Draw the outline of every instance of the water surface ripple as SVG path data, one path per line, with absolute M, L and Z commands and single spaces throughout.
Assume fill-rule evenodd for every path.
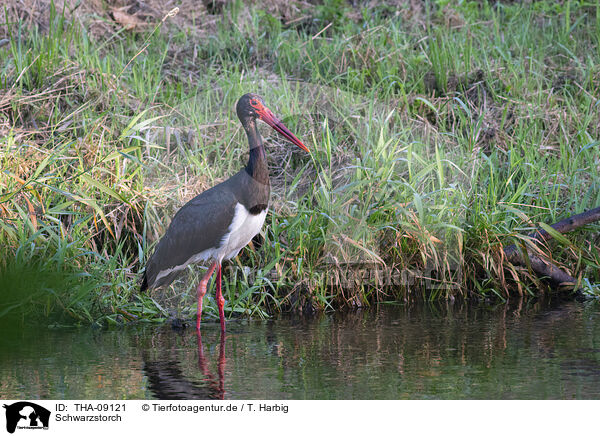
M 591 399 L 600 398 L 600 312 L 597 305 L 568 302 L 550 306 L 541 303 L 496 307 L 475 307 L 457 304 L 451 305 L 383 306 L 359 312 L 302 318 L 283 317 L 267 321 L 229 321 L 226 340 L 221 342 L 218 323 L 204 323 L 200 342 L 193 328 L 177 332 L 168 327 L 127 327 L 109 330 L 79 329 L 33 329 L 3 332 L 0 342 L 0 397 L 7 399 L 140 399 L 151 398 L 174 399 Z

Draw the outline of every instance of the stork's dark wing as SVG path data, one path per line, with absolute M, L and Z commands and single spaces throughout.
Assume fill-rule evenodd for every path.
M 223 184 L 207 190 L 184 205 L 176 214 L 163 238 L 159 241 L 153 254 L 147 264 L 142 285 L 142 289 L 159 287 L 171 283 L 191 259 L 208 250 L 218 248 L 233 219 L 237 202 L 236 195 Z

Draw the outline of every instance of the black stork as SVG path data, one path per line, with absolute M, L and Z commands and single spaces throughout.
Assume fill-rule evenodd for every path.
M 237 115 L 247 135 L 250 148 L 249 159 L 246 167 L 227 180 L 203 192 L 184 205 L 176 214 L 167 230 L 147 263 L 141 286 L 141 291 L 170 284 L 181 271 L 191 264 L 201 262 L 212 261 L 207 272 L 200 281 L 197 288 L 197 314 L 196 329 L 200 330 L 202 303 L 209 279 L 217 268 L 216 297 L 220 317 L 221 333 L 225 332 L 224 301 L 221 290 L 221 263 L 236 256 L 243 247 L 247 245 L 262 227 L 267 213 L 270 191 L 270 184 L 266 156 L 256 120 L 260 119 L 303 150 L 309 152 L 308 148 L 282 124 L 264 104 L 262 97 L 256 94 L 249 93 L 240 98 L 236 107 Z

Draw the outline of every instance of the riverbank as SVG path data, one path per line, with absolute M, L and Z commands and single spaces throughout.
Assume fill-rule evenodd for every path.
M 600 7 L 589 2 L 537 2 L 530 4 L 464 2 L 458 7 L 445 2 L 305 2 L 208 3 L 208 8 L 183 0 L 170 14 L 156 2 L 106 5 L 94 3 L 32 1 L 28 9 L 20 2 L 11 2 L 1 15 L 0 82 L 0 290 L 0 316 L 22 320 L 41 319 L 60 324 L 103 324 L 191 317 L 195 311 L 195 284 L 203 270 L 195 268 L 171 287 L 140 296 L 138 290 L 139 271 L 176 210 L 194 195 L 235 173 L 247 160 L 247 144 L 233 109 L 239 95 L 255 91 L 313 151 L 310 157 L 295 151 L 281 139 L 264 130 L 271 173 L 272 192 L 270 212 L 261 235 L 224 269 L 225 314 L 264 317 L 276 311 L 312 311 L 364 306 L 380 301 L 471 298 L 501 300 L 550 292 L 550 287 L 525 268 L 510 265 L 501 249 L 520 241 L 541 223 L 548 224 L 600 205 L 599 103 L 600 73 Z M 595 223 L 538 248 L 579 281 L 584 293 L 595 297 L 600 291 L 600 226 Z M 207 297 L 206 316 L 217 316 L 215 300 Z

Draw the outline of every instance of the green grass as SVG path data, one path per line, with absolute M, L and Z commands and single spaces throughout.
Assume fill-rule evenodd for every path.
M 197 193 L 235 173 L 247 161 L 247 143 L 234 112 L 235 102 L 244 92 L 256 92 L 313 151 L 308 157 L 265 129 L 273 188 L 271 210 L 261 236 L 223 271 L 227 315 L 267 316 L 271 311 L 333 309 L 393 300 L 535 296 L 549 288 L 525 269 L 506 264 L 501 248 L 514 243 L 541 223 L 550 223 L 600 205 L 600 102 L 600 9 L 594 2 L 572 1 L 529 4 L 431 1 L 412 9 L 403 3 L 353 7 L 345 1 L 326 1 L 316 6 L 304 5 L 296 20 L 284 19 L 276 10 L 234 2 L 216 13 L 192 16 L 186 8 L 163 22 L 156 16 L 148 27 L 136 32 L 120 28 L 106 11 L 58 11 L 51 7 L 40 23 L 22 20 L 17 6 L 6 7 L 0 35 L 10 42 L 0 49 L 0 246 L 0 316 L 23 320 L 38 319 L 56 323 L 115 323 L 191 316 L 195 310 L 195 283 L 203 270 L 197 267 L 171 287 L 143 295 L 137 293 L 138 272 L 177 208 Z M 581 283 L 588 295 L 600 294 L 600 227 L 592 225 L 549 243 L 545 251 Z M 207 297 L 206 316 L 216 316 L 215 300 Z M 92 30 L 98 22 L 106 24 L 102 33 Z

